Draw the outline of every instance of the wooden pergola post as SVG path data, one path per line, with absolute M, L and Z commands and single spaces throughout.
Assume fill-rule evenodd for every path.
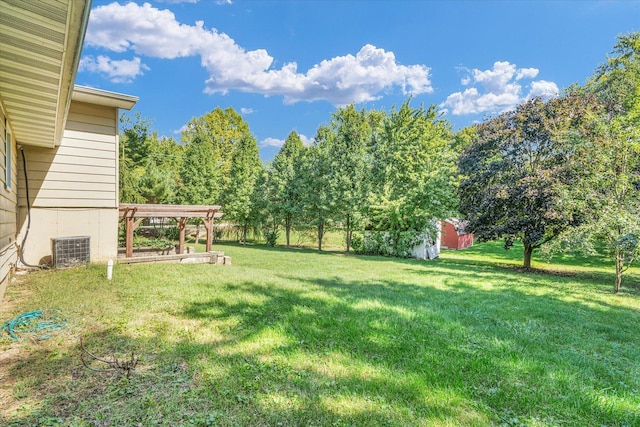
M 125 237 L 126 257 L 133 257 L 133 237 L 135 229 L 138 227 L 142 220 L 134 221 L 137 208 L 127 208 L 124 210 L 125 226 Z
M 203 220 L 206 231 L 206 250 L 207 252 L 211 251 L 212 242 L 213 234 L 213 215 L 209 216 Z
M 133 225 L 134 219 L 133 217 L 125 217 L 125 230 L 126 236 L 125 240 L 126 256 L 128 258 L 133 256 L 133 237 L 134 229 Z
M 185 229 L 189 218 L 176 218 L 176 222 L 178 226 L 180 232 L 179 235 L 179 240 L 178 249 L 177 253 L 181 254 L 184 252 L 185 240 Z

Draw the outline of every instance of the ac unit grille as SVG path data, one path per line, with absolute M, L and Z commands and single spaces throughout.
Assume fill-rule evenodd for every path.
M 53 266 L 56 268 L 65 268 L 83 264 L 88 264 L 90 261 L 90 236 L 76 236 L 74 237 L 66 237 L 52 238 L 52 254 Z

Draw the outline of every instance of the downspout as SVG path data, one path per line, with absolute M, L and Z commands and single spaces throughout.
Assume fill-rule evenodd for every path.
M 26 158 L 23 147 L 20 145 L 20 150 L 22 158 L 23 165 L 23 169 L 25 184 L 25 192 L 27 208 L 27 223 L 25 232 L 19 248 L 19 259 L 22 264 L 27 267 L 36 268 L 45 268 L 45 265 L 34 265 L 27 263 L 24 259 L 24 250 L 26 241 L 29 233 L 31 220 L 31 208 L 29 192 L 29 186 L 27 172 L 27 167 Z

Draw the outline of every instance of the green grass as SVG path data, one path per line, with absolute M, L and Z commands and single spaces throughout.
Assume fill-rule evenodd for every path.
M 233 266 L 156 264 L 152 265 L 116 266 L 112 282 L 105 279 L 105 266 L 43 272 L 22 276 L 8 288 L 0 317 L 0 323 L 22 312 L 39 308 L 61 310 L 71 322 L 65 332 L 43 342 L 0 343 L 0 425 L 149 426 L 153 425 L 288 426 L 334 425 L 445 426 L 640 426 L 640 271 L 629 270 L 622 294 L 611 294 L 613 275 L 607 260 L 566 256 L 550 263 L 536 262 L 534 272 L 519 272 L 522 250 L 502 251 L 499 244 L 481 244 L 464 251 L 446 252 L 436 261 L 417 261 L 375 257 L 346 256 L 339 252 L 318 253 L 312 250 L 216 245 L 233 259 Z M 96 373 L 81 366 L 79 336 L 91 352 L 99 356 L 124 358 L 133 351 L 141 361 L 129 379 L 118 373 Z

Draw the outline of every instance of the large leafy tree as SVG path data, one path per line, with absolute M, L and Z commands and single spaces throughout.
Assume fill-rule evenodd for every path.
M 272 215 L 272 218 L 283 224 L 285 229 L 286 247 L 290 247 L 290 234 L 296 220 L 300 217 L 301 209 L 301 190 L 300 181 L 301 179 L 298 167 L 300 163 L 300 157 L 303 150 L 303 144 L 299 135 L 293 130 L 285 140 L 285 142 L 271 164 L 269 171 L 268 183 L 269 187 L 268 195 L 267 208 Z
M 579 154 L 575 149 L 575 134 L 579 132 L 584 115 L 582 111 L 582 100 L 577 97 L 568 96 L 544 102 L 540 99 L 532 99 L 518 106 L 515 111 L 504 113 L 477 126 L 472 144 L 466 148 L 458 161 L 463 180 L 459 188 L 460 200 L 460 210 L 469 221 L 469 228 L 480 241 L 505 239 L 505 249 L 509 249 L 516 240 L 522 241 L 524 248 L 524 268 L 530 268 L 532 252 L 556 237 L 566 229 L 579 223 L 581 219 L 575 204 L 565 202 L 566 191 L 575 181 L 572 163 Z
M 119 141 L 119 201 L 126 203 L 142 203 L 145 201 L 144 197 L 140 192 L 139 186 L 140 180 L 144 172 L 143 163 L 148 153 L 148 147 L 147 138 L 150 126 L 150 120 L 144 119 L 138 112 L 133 119 L 123 113 L 120 117 L 120 123 L 121 131 Z
M 154 132 L 149 138 L 149 148 L 147 158 L 143 161 L 144 169 L 144 174 L 140 177 L 139 186 L 140 193 L 144 198 L 147 203 L 153 203 L 166 204 L 173 203 L 176 199 L 180 185 L 180 177 L 179 172 L 182 162 L 182 154 L 184 146 L 180 145 L 172 138 L 160 137 Z
M 388 114 L 381 117 L 374 115 L 371 121 L 381 123 L 373 128 L 370 152 L 371 207 L 369 219 L 372 229 L 394 234 L 410 232 L 417 236 L 430 230 L 433 238 L 433 219 L 446 218 L 456 212 L 457 200 L 455 188 L 457 179 L 457 171 L 455 165 L 456 154 L 449 123 L 439 118 L 435 106 L 412 108 L 407 100 L 399 109 L 394 109 Z
M 331 222 L 333 210 L 329 175 L 330 169 L 327 151 L 327 141 L 331 136 L 329 130 L 321 125 L 317 132 L 314 145 L 304 148 L 297 167 L 300 175 L 300 184 L 304 190 L 301 194 L 301 219 L 308 225 L 317 229 L 318 250 L 322 251 L 322 244 L 324 236 Z
M 263 168 L 256 180 L 255 189 L 253 193 L 251 201 L 252 209 L 252 220 L 257 226 L 261 227 L 262 234 L 267 244 L 274 247 L 279 236 L 280 220 L 274 213 L 273 204 L 274 197 L 272 193 L 274 187 L 271 183 L 271 171 L 267 168 Z
M 184 159 L 179 173 L 182 183 L 178 198 L 179 203 L 184 204 L 215 204 L 221 202 L 220 198 L 222 193 L 222 172 L 219 165 L 216 161 L 216 157 L 212 155 L 212 146 L 210 141 L 203 139 L 199 136 L 195 136 L 184 148 Z
M 589 253 L 602 248 L 614 257 L 616 274 L 613 292 L 618 292 L 622 284 L 623 274 L 640 254 L 640 32 L 620 36 L 608 60 L 598 68 L 582 93 L 583 97 L 595 96 L 601 108 L 597 117 L 593 134 L 583 142 L 584 154 L 579 165 L 584 174 L 584 180 L 577 197 L 584 200 L 583 207 L 586 213 L 585 224 L 577 230 L 571 238 L 580 241 Z
M 366 212 L 369 189 L 369 183 L 367 146 L 373 136 L 368 115 L 364 110 L 359 111 L 352 105 L 336 110 L 326 130 L 327 159 L 330 171 L 329 177 L 334 220 L 343 226 L 346 236 L 346 251 L 349 252 L 353 228 L 361 227 Z
M 134 203 L 171 203 L 174 199 L 179 182 L 178 169 L 181 162 L 182 153 L 181 148 L 173 138 L 158 137 L 157 132 L 152 132 L 150 120 L 143 118 L 139 113 L 132 118 L 123 114 L 120 119 L 122 128 L 120 139 L 119 162 L 119 179 L 120 201 Z
M 219 107 L 204 115 L 191 120 L 182 134 L 182 142 L 186 145 L 185 154 L 186 158 L 181 171 L 184 183 L 184 188 L 181 201 L 185 203 L 220 203 L 221 197 L 229 187 L 231 180 L 230 172 L 235 145 L 246 138 L 252 138 L 248 125 L 238 113 L 231 108 L 223 110 Z

